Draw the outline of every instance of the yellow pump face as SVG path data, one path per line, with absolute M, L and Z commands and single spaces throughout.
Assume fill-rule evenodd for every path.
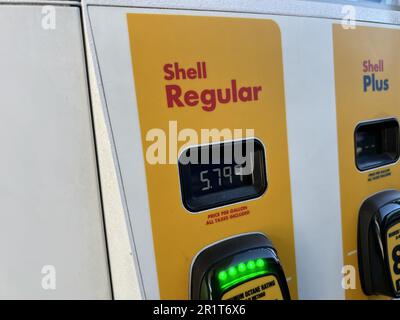
M 279 26 L 272 20 L 145 14 L 127 14 L 134 77 L 143 149 L 159 289 L 161 299 L 189 299 L 189 280 L 192 261 L 198 253 L 208 245 L 240 234 L 257 232 L 268 235 L 274 244 L 287 277 L 292 279 L 288 283 L 291 296 L 297 298 L 295 255 L 289 172 L 284 93 L 281 39 Z M 260 144 L 264 161 L 267 189 L 260 188 L 256 197 L 241 198 L 231 194 L 229 201 L 220 203 L 217 196 L 213 197 L 211 190 L 217 186 L 210 177 L 205 169 L 199 172 L 196 181 L 200 187 L 188 194 L 183 194 L 187 188 L 182 186 L 183 178 L 177 163 L 181 154 L 192 147 L 201 146 L 230 141 L 240 141 L 246 138 L 255 138 Z M 215 170 L 228 180 L 235 168 L 227 169 L 223 167 Z M 211 129 L 218 133 L 206 142 L 204 138 Z M 195 198 L 205 190 L 210 193 L 200 201 Z M 232 291 L 222 298 L 228 298 L 236 291 Z M 272 298 L 280 297 L 271 291 Z
M 396 88 L 400 86 L 400 63 L 395 48 L 400 46 L 400 30 L 358 26 L 355 30 L 345 30 L 338 24 L 333 26 L 334 54 L 336 90 L 336 102 L 340 180 L 340 191 L 342 219 L 343 253 L 344 265 L 352 265 L 359 271 L 357 253 L 357 226 L 358 216 L 360 207 L 364 200 L 381 191 L 391 189 L 400 189 L 398 154 L 398 129 L 400 93 Z M 362 299 L 367 297 L 362 290 L 359 275 L 357 275 L 356 288 L 346 290 L 346 299 Z M 388 252 L 392 252 L 397 244 L 395 237 L 390 237 L 391 232 L 396 230 L 390 229 L 384 237 L 388 237 Z M 394 282 L 398 277 L 393 277 Z
M 388 260 L 388 267 L 390 271 L 392 283 L 393 287 L 395 291 L 400 292 L 400 223 L 397 223 L 388 230 L 386 234 L 387 240 L 386 239 L 387 245 L 387 250 L 389 259 Z

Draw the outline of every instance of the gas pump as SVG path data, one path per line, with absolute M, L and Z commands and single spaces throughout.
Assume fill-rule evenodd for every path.
M 360 204 L 373 194 L 390 189 L 400 190 L 398 158 L 394 136 L 399 116 L 398 104 L 399 60 L 396 52 L 399 42 L 398 12 L 387 13 L 379 10 L 357 8 L 357 28 L 350 32 L 343 26 L 342 5 L 285 1 L 243 1 L 233 9 L 220 0 L 205 4 L 197 0 L 172 6 L 167 3 L 140 7 L 136 4 L 116 5 L 111 1 L 91 0 L 86 10 L 89 48 L 96 54 L 94 68 L 101 93 L 100 106 L 104 112 L 117 165 L 118 179 L 133 250 L 143 297 L 154 299 L 224 299 L 289 298 L 298 299 L 298 286 L 301 299 L 365 299 L 357 273 L 354 287 L 344 289 L 340 270 L 344 265 L 358 271 L 357 224 Z M 218 164 L 176 162 L 193 156 L 202 149 L 211 151 L 219 145 L 224 152 L 230 142 L 240 145 L 246 137 L 254 140 L 254 175 L 244 174 L 239 163 L 222 161 Z M 237 136 L 235 131 L 253 129 L 253 134 Z M 210 130 L 216 133 L 212 139 L 202 139 Z

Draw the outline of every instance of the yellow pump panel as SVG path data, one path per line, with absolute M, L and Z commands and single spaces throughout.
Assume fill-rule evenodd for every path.
M 278 25 L 271 20 L 146 14 L 127 14 L 142 142 L 144 147 L 144 157 L 149 156 L 156 142 L 145 138 L 157 133 L 151 129 L 157 128 L 166 132 L 167 150 L 158 149 L 156 153 L 166 151 L 169 155 L 166 160 L 169 164 L 152 164 L 145 160 L 145 166 L 155 253 L 160 292 L 160 297 L 164 299 L 187 299 L 189 274 L 192 260 L 199 251 L 210 244 L 228 237 L 247 232 L 259 232 L 267 234 L 272 240 L 277 250 L 287 277 L 292 279 L 288 284 L 293 299 L 297 297 L 295 255 L 289 173 L 283 78 L 281 37 Z M 179 177 L 177 167 L 178 149 L 202 142 L 190 140 L 180 131 L 191 127 L 200 138 L 202 128 L 231 129 L 254 129 L 254 136 L 265 145 L 268 187 L 264 195 L 256 199 L 194 214 L 187 211 L 181 201 Z M 218 89 L 231 89 L 231 99 L 225 103 L 217 102 L 213 108 L 212 91 L 218 94 Z M 168 85 L 183 93 L 174 100 L 168 100 Z M 175 65 L 186 70 L 185 77 L 176 78 Z M 176 132 L 184 135 L 176 143 Z M 178 106 L 178 97 L 184 106 Z M 189 91 L 189 97 L 183 95 Z M 198 93 L 198 101 L 194 98 Z
M 355 143 L 354 139 L 355 129 L 359 123 L 376 119 L 395 118 L 400 119 L 400 93 L 397 89 L 400 84 L 400 63 L 396 48 L 400 48 L 400 30 L 357 26 L 356 30 L 347 30 L 337 23 L 333 28 L 337 115 L 338 140 L 342 218 L 343 252 L 344 265 L 353 265 L 358 272 L 357 249 L 357 231 L 358 211 L 363 201 L 370 196 L 385 189 L 400 189 L 400 182 L 397 178 L 400 171 L 400 167 L 398 162 L 374 169 L 363 171 L 358 170 L 355 163 Z M 361 299 L 366 297 L 362 291 L 358 275 L 355 289 L 346 290 L 346 299 Z M 373 80 L 373 84 L 368 84 Z

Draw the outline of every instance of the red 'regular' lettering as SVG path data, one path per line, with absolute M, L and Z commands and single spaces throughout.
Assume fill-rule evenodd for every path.
M 167 104 L 169 108 L 171 108 L 175 105 L 179 107 L 183 107 L 184 105 L 182 101 L 180 99 L 182 92 L 181 88 L 177 85 L 166 85 L 166 90 Z

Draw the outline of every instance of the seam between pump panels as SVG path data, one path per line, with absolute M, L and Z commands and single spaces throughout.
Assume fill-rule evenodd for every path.
M 144 286 L 144 281 L 142 275 L 141 268 L 138 259 L 138 254 L 134 237 L 127 199 L 127 196 L 123 181 L 122 172 L 119 163 L 119 158 L 117 152 L 113 129 L 111 123 L 108 107 L 107 98 L 104 92 L 103 80 L 99 64 L 98 57 L 93 35 L 91 20 L 87 10 L 88 6 L 82 3 L 83 10 L 85 11 L 85 17 L 87 18 L 88 24 L 87 28 L 89 32 L 87 35 L 88 45 L 92 50 L 93 66 L 95 75 L 97 78 L 99 94 L 103 107 L 101 108 L 105 115 L 106 119 L 106 125 L 108 132 L 110 135 L 110 143 L 112 151 L 114 166 L 116 167 L 117 173 L 118 185 L 123 195 L 121 198 L 124 209 L 124 215 L 127 220 L 127 226 L 133 257 L 134 262 L 137 269 L 135 273 L 139 280 L 139 287 L 144 299 L 146 299 L 147 295 Z
M 84 60 L 85 64 L 85 69 L 87 85 L 88 92 L 89 108 L 91 127 L 92 137 L 94 144 L 94 148 L 96 167 L 96 172 L 99 188 L 99 193 L 101 210 L 102 224 L 103 231 L 106 250 L 106 254 L 108 267 L 108 271 L 109 281 L 111 292 L 111 299 L 114 300 L 114 293 L 113 280 L 111 270 L 111 264 L 109 252 L 109 247 L 106 226 L 104 205 L 104 201 L 102 189 L 102 185 L 100 173 L 100 166 L 98 152 L 98 146 L 94 120 L 94 113 L 92 99 L 91 95 L 92 87 L 90 83 L 89 74 L 89 64 L 87 52 L 88 52 L 86 44 L 86 37 L 83 18 L 83 13 L 80 5 L 78 9 L 79 11 L 80 23 L 82 35 Z

